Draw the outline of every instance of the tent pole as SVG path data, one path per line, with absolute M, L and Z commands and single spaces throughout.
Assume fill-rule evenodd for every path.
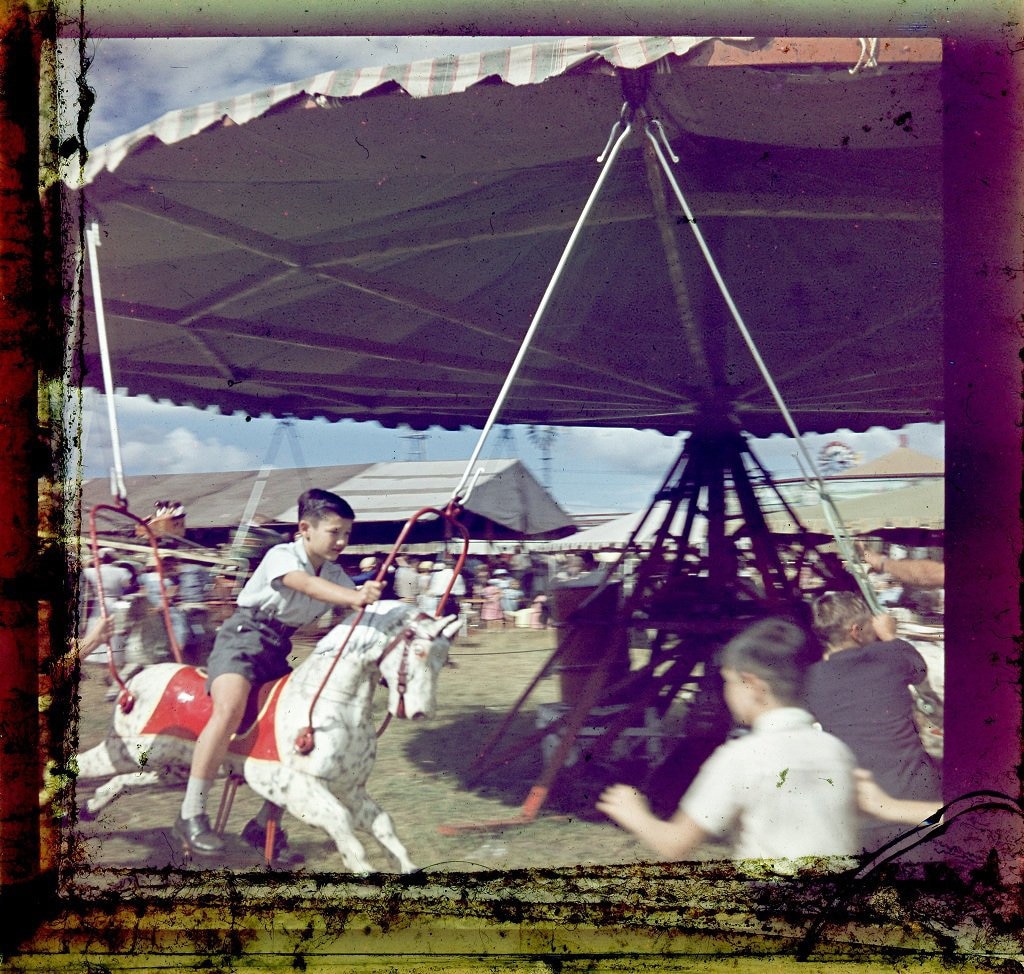
M 252 488 L 245 508 L 242 515 L 232 543 L 232 549 L 240 551 L 247 537 L 251 524 L 252 519 L 257 509 L 270 474 L 273 468 L 269 461 L 260 468 Z
M 801 434 L 734 301 L 664 154 L 659 138 L 668 146 L 667 139 L 658 121 L 654 120 L 645 126 L 645 133 L 665 174 L 734 321 L 794 439 L 805 463 L 809 481 L 819 496 L 826 519 L 829 523 L 838 546 L 866 601 L 874 614 L 879 614 L 881 609 L 876 596 L 867 579 L 866 572 L 854 549 L 853 544 L 814 460 L 803 441 Z M 652 131 L 652 124 L 659 128 L 659 136 Z
M 294 422 L 290 417 L 280 418 L 273 432 L 267 454 L 255 480 L 231 545 L 238 550 L 246 540 L 252 521 L 258 507 L 277 454 L 282 434 L 287 435 L 297 470 L 301 471 L 300 482 L 304 487 L 309 485 L 308 470 L 298 440 L 293 428 Z
M 86 230 L 85 234 L 89 257 L 90 271 L 105 392 L 113 453 L 113 468 L 111 472 L 111 493 L 121 506 L 127 506 L 127 497 L 114 398 L 114 389 L 101 289 L 97 254 L 97 250 L 100 245 L 99 224 L 94 221 Z
M 659 175 L 654 154 L 649 143 L 643 146 L 644 169 L 667 267 L 668 276 L 675 302 L 679 320 L 683 327 L 691 359 L 698 373 L 698 378 L 695 384 L 702 388 L 706 395 L 710 395 L 713 383 L 702 330 L 695 316 L 687 288 L 684 270 L 684 264 L 674 226 L 675 220 L 669 212 L 664 185 Z
M 737 433 L 736 449 L 731 458 L 733 487 L 741 509 L 754 560 L 763 583 L 765 597 L 770 602 L 798 597 L 781 561 L 777 548 L 771 539 L 767 523 L 756 494 L 743 458 L 751 453 L 741 434 Z

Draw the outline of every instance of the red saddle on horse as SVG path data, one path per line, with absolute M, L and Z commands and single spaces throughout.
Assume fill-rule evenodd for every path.
M 172 676 L 153 711 L 142 730 L 144 734 L 161 734 L 188 740 L 196 740 L 212 714 L 212 700 L 205 690 L 206 672 L 188 665 L 179 668 Z M 254 689 L 250 697 L 238 731 L 232 738 L 229 749 L 233 753 L 273 761 L 279 760 L 274 726 L 277 702 L 289 674 Z

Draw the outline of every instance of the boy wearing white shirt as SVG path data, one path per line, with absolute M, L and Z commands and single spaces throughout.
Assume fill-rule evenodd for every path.
M 839 740 L 815 727 L 813 716 L 799 705 L 804 675 L 821 650 L 798 625 L 782 619 L 769 619 L 756 623 L 728 643 L 720 655 L 725 701 L 736 722 L 752 727 L 750 733 L 721 745 L 706 761 L 669 821 L 657 818 L 637 789 L 619 783 L 603 792 L 596 808 L 667 859 L 681 860 L 709 838 L 739 826 L 731 858 L 789 860 L 810 857 L 854 855 L 859 849 L 853 770 L 856 764 L 852 752 Z
M 224 842 L 212 829 L 205 809 L 208 794 L 243 715 L 252 689 L 290 672 L 291 637 L 297 628 L 315 620 L 332 605 L 357 608 L 370 604 L 380 598 L 381 584 L 370 580 L 358 589 L 337 562 L 350 537 L 355 515 L 346 501 L 331 492 L 314 488 L 304 493 L 298 500 L 298 531 L 294 541 L 271 548 L 239 594 L 237 611 L 220 626 L 208 665 L 207 691 L 213 700 L 213 711 L 196 743 L 184 801 L 173 832 L 186 847 L 201 855 L 215 855 L 223 849 Z

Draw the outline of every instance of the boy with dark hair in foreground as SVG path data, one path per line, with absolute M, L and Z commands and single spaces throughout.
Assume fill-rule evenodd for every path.
M 351 535 L 355 515 L 346 501 L 331 492 L 314 488 L 305 492 L 298 500 L 298 529 L 295 541 L 271 547 L 239 594 L 236 612 L 220 626 L 208 663 L 207 690 L 213 700 L 213 712 L 197 740 L 182 809 L 173 831 L 185 847 L 201 855 L 215 855 L 223 849 L 223 840 L 212 829 L 205 809 L 208 794 L 244 713 L 252 689 L 288 673 L 291 638 L 297 628 L 315 620 L 333 604 L 357 609 L 380 599 L 381 583 L 368 580 L 358 589 L 337 562 Z M 266 828 L 266 821 L 247 824 L 246 835 L 259 833 Z M 265 818 L 266 806 L 259 815 Z
M 840 740 L 815 728 L 813 716 L 800 706 L 804 674 L 819 655 L 819 648 L 804 630 L 788 620 L 772 618 L 754 624 L 727 644 L 719 656 L 726 704 L 737 722 L 751 727 L 751 733 L 721 745 L 704 764 L 670 820 L 658 819 L 637 790 L 621 783 L 605 790 L 596 807 L 666 859 L 683 859 L 699 845 L 738 826 L 732 859 L 783 859 L 853 855 L 859 848 L 853 776 L 854 756 Z

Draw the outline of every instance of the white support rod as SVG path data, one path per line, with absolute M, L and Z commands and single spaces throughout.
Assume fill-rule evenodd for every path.
M 738 308 L 735 304 L 695 218 L 673 174 L 656 138 L 648 131 L 648 137 L 654 147 L 656 154 L 691 229 L 730 312 L 769 390 L 810 470 L 814 472 L 816 479 L 821 480 L 814 461 L 802 440 L 801 435 L 779 391 L 758 350 Z
M 240 549 L 247 537 L 250 527 L 265 488 L 269 475 L 273 468 L 268 461 L 260 470 L 251 490 L 249 498 L 240 520 L 239 525 L 232 543 L 233 548 Z
M 277 423 L 273 431 L 264 461 L 251 490 L 250 495 L 240 520 L 233 542 L 234 547 L 240 547 L 246 539 L 270 474 L 274 467 L 274 463 L 283 436 L 288 435 L 296 464 L 305 473 L 304 457 L 300 462 L 300 450 L 291 419 L 282 417 Z
M 90 271 L 106 401 L 113 455 L 113 468 L 111 472 L 111 491 L 115 498 L 122 502 L 127 502 L 127 496 L 114 398 L 114 389 L 101 289 L 97 253 L 100 242 L 99 224 L 94 222 L 88 226 L 85 233 L 89 259 Z
M 599 176 L 577 221 L 544 293 L 525 336 L 483 429 L 461 479 L 453 492 L 452 500 L 458 502 L 466 499 L 463 493 L 490 432 L 513 384 L 531 343 L 571 254 L 578 237 L 614 163 L 619 150 L 631 131 L 631 125 L 626 123 L 606 156 Z
M 646 134 L 654 149 L 663 170 L 684 213 L 701 251 L 735 323 L 792 435 L 809 471 L 813 474 L 814 486 L 822 505 L 824 514 L 832 529 L 838 547 L 870 608 L 877 614 L 881 609 L 837 509 L 826 489 L 825 483 L 780 392 L 777 387 L 735 302 L 672 171 L 655 134 L 648 127 Z

